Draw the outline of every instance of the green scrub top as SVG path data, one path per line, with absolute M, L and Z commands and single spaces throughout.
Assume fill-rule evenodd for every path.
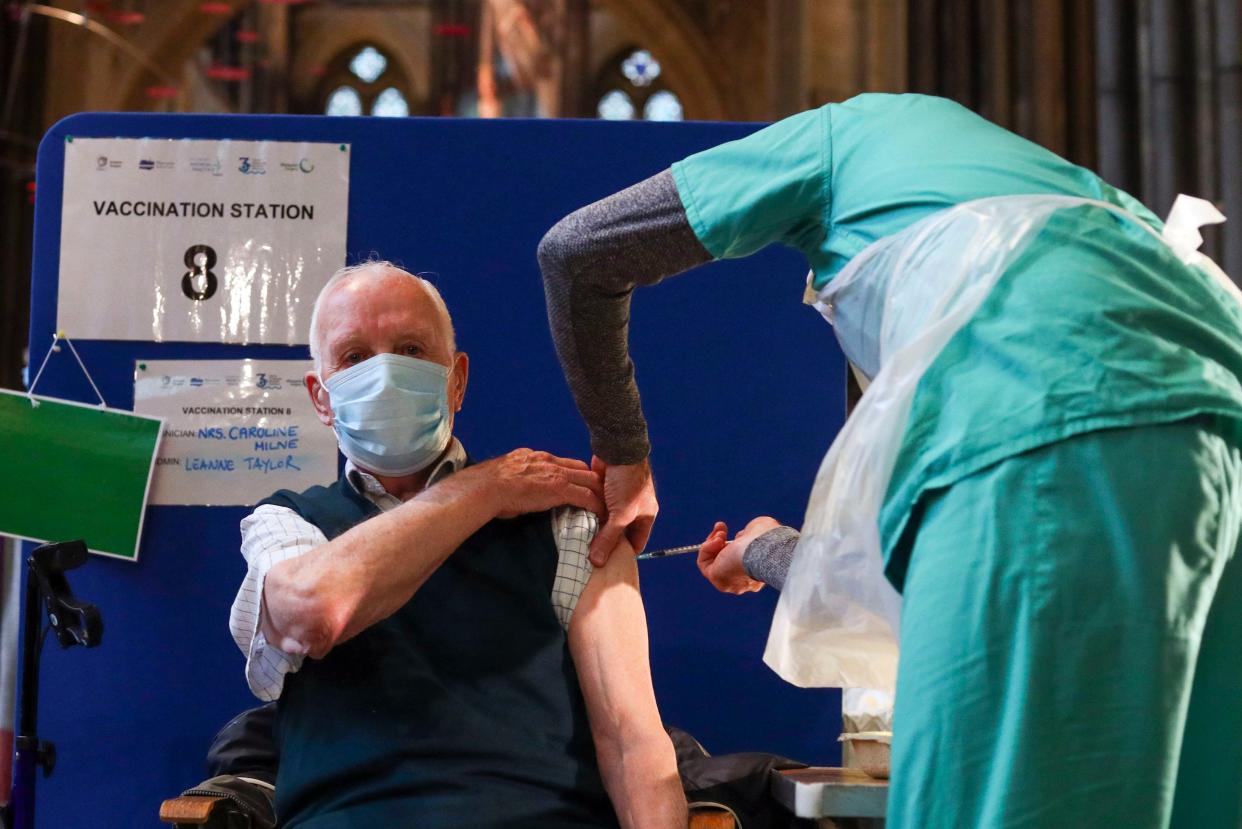
M 1132 221 L 1094 206 L 1059 211 L 1008 271 L 972 320 L 949 342 L 920 382 L 880 519 L 880 531 L 890 577 L 900 588 L 910 543 L 909 516 L 924 493 L 947 486 L 998 461 L 1073 435 L 1100 429 L 1176 421 L 1206 413 L 1236 419 L 1242 409 L 1242 307 L 1206 274 L 1181 263 L 1168 248 Z M 704 151 L 672 165 L 673 174 L 691 226 L 707 250 L 718 259 L 746 256 L 776 241 L 801 250 L 814 270 L 813 287 L 821 287 L 867 245 L 947 207 L 979 198 L 1024 194 L 1059 194 L 1100 200 L 1121 206 L 1159 232 L 1163 225 L 1147 208 L 1093 174 L 947 100 L 928 96 L 868 94 L 787 118 L 748 137 Z

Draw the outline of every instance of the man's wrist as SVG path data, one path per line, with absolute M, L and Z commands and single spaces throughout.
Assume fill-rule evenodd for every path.
M 502 482 L 494 475 L 488 473 L 489 462 L 484 462 L 462 469 L 419 494 L 421 499 L 439 501 L 446 506 L 456 502 L 462 502 L 478 510 L 481 523 L 486 523 L 495 518 L 503 511 L 505 500 Z

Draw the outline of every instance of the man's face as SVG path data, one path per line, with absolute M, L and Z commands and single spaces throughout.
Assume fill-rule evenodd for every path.
M 415 280 L 401 274 L 387 274 L 379 277 L 355 277 L 338 284 L 321 300 L 318 319 L 321 368 L 318 374 L 307 373 L 306 383 L 320 420 L 330 426 L 332 422 L 330 399 L 324 384 L 332 375 L 380 354 L 396 354 L 433 362 L 450 369 L 449 388 L 450 417 L 460 409 L 467 379 L 468 359 L 464 353 L 454 353 L 451 344 L 449 323 L 425 289 Z

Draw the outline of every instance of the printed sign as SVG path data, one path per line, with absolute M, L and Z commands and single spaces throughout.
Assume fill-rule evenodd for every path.
M 162 425 L 159 417 L 144 417 L 113 409 L 0 389 L 0 457 L 4 458 L 4 474 L 0 476 L 0 534 L 42 542 L 83 539 L 92 552 L 136 561 L 151 474 Z
M 65 152 L 57 327 L 77 339 L 97 339 L 306 344 L 312 304 L 320 288 L 345 261 L 350 145 L 301 142 L 69 138 Z
M 283 488 L 300 491 L 312 485 L 329 483 L 337 478 L 337 452 L 334 432 L 318 420 L 304 385 L 304 373 L 313 367 L 308 360 L 248 360 L 150 361 L 136 363 L 134 411 L 161 417 L 165 423 L 151 496 L 151 504 L 176 505 L 251 505 Z

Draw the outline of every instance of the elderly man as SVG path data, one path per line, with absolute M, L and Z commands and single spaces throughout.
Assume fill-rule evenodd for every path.
M 598 478 L 582 463 L 524 449 L 473 465 L 451 431 L 468 383 L 468 358 L 456 349 L 451 317 L 434 286 L 382 261 L 344 269 L 319 294 L 311 321 L 311 349 L 316 371 L 306 374 L 306 386 L 322 423 L 333 428 L 348 463 L 335 485 L 274 494 L 242 522 L 242 551 L 249 568 L 232 610 L 230 627 L 246 658 L 247 683 L 260 699 L 278 699 L 277 732 L 282 760 L 277 783 L 277 814 L 287 827 L 513 827 L 684 827 L 687 814 L 671 744 L 662 727 L 651 684 L 645 621 L 633 555 L 616 555 L 594 571 L 586 556 L 601 507 Z

